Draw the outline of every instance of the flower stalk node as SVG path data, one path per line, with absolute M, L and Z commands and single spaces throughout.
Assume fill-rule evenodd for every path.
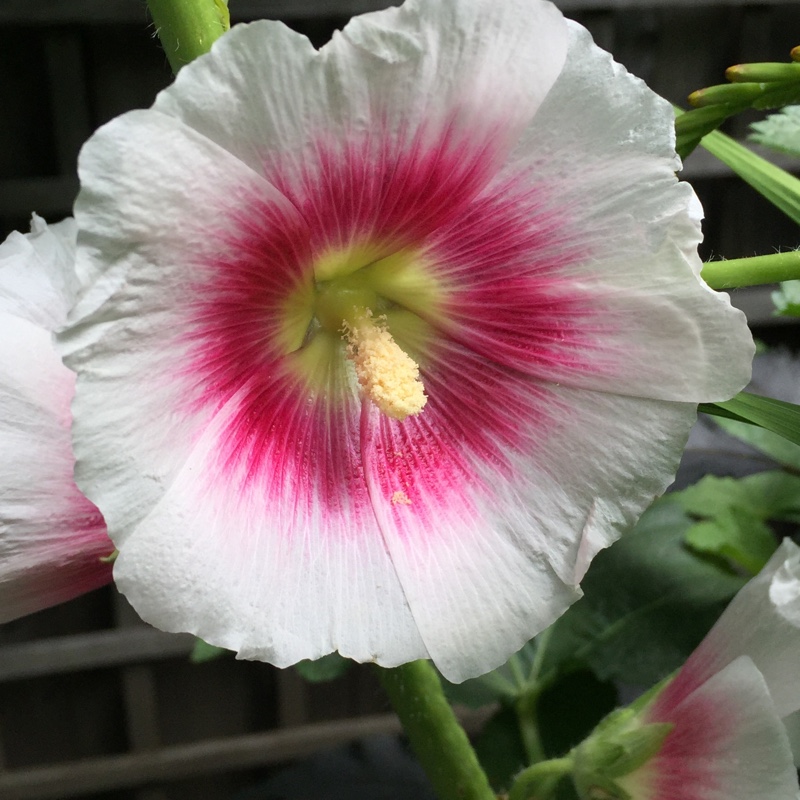
M 674 727 L 672 723 L 643 723 L 634 708 L 624 708 L 611 713 L 575 751 L 574 781 L 578 793 L 582 800 L 626 800 L 630 795 L 618 781 L 641 767 L 657 754 Z

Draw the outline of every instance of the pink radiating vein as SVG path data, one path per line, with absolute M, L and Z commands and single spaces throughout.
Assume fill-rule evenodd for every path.
M 555 361 L 563 368 L 592 370 L 592 338 L 597 328 L 597 315 L 574 300 L 561 273 L 585 255 L 563 227 L 569 214 L 552 206 L 546 188 L 521 175 L 518 181 L 495 181 L 498 156 L 488 138 L 473 142 L 448 128 L 435 136 L 363 135 L 335 144 L 321 138 L 299 173 L 279 164 L 269 167 L 267 177 L 289 203 L 258 197 L 225 220 L 219 253 L 198 268 L 186 328 L 180 335 L 191 352 L 184 376 L 194 387 L 191 411 L 237 405 L 220 442 L 220 468 L 241 481 L 260 485 L 266 501 L 288 482 L 296 487 L 298 505 L 322 503 L 332 514 L 368 504 L 358 438 L 359 400 L 353 388 L 342 391 L 342 365 L 333 365 L 328 391 L 310 391 L 286 367 L 286 356 L 276 350 L 275 337 L 281 305 L 299 283 L 311 281 L 314 258 L 330 248 L 367 240 L 390 254 L 403 246 L 426 252 L 445 287 L 448 309 L 421 373 L 430 400 L 422 415 L 399 424 L 378 417 L 373 451 L 387 491 L 405 488 L 444 503 L 455 492 L 463 503 L 464 489 L 474 478 L 475 459 L 498 472 L 509 470 L 508 453 L 542 445 L 553 422 L 545 388 L 533 389 L 523 374 L 545 375 Z

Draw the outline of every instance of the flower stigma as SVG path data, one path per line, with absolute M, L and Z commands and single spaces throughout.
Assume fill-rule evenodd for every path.
M 442 291 L 428 273 L 426 261 L 415 251 L 400 250 L 366 264 L 358 260 L 355 270 L 347 256 L 353 254 L 351 249 L 336 257 L 332 250 L 325 255 L 325 279 L 321 279 L 315 266 L 313 279 L 290 296 L 284 307 L 284 321 L 281 334 L 287 355 L 291 354 L 294 365 L 321 391 L 330 391 L 331 385 L 345 386 L 344 382 L 327 383 L 328 377 L 338 371 L 337 363 L 347 363 L 348 382 L 355 376 L 360 392 L 388 417 L 401 421 L 422 411 L 427 402 L 415 354 L 424 350 L 431 335 L 431 327 L 421 315 L 436 315 Z M 374 252 L 365 245 L 358 253 Z
M 365 313 L 358 315 L 353 322 L 343 319 L 342 330 L 347 343 L 347 356 L 354 365 L 359 384 L 368 398 L 386 415 L 401 421 L 422 411 L 427 401 L 417 364 L 395 341 L 387 328 L 385 315 L 373 320 L 372 312 L 368 308 Z

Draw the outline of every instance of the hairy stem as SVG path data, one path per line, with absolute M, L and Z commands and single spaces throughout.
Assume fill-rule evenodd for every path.
M 380 670 L 382 683 L 413 747 L 440 800 L 495 800 L 495 795 L 467 737 L 446 699 L 438 676 L 428 661 L 416 661 L 394 668 Z
M 701 275 L 710 287 L 718 290 L 800 279 L 800 251 L 785 252 L 753 257 L 708 262 L 704 265 Z
M 173 71 L 177 73 L 181 67 L 208 51 L 215 40 L 229 28 L 228 8 L 222 0 L 148 0 L 148 6 L 161 42 Z

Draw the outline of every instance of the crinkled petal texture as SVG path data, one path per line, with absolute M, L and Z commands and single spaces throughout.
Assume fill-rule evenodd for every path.
M 666 689 L 644 713 L 644 723 L 671 723 L 675 726 L 666 739 L 659 753 L 642 767 L 618 782 L 636 800 L 749 800 L 760 797 L 776 800 L 793 800 L 797 797 L 798 782 L 786 733 L 773 705 L 764 679 L 751 660 L 744 656 L 737 659 L 682 698 Z
M 76 290 L 74 259 L 76 229 L 72 219 L 49 227 L 35 216 L 30 235 L 14 233 L 0 247 L 0 462 L 0 618 L 0 623 L 67 600 L 111 581 L 111 566 L 99 560 L 114 551 L 99 510 L 78 490 L 73 478 L 74 461 L 70 436 L 70 406 L 76 377 L 63 365 L 53 346 L 51 331 L 63 324 Z
M 797 666 L 800 661 L 800 547 L 786 538 L 759 574 L 739 591 L 720 618 L 689 659 L 673 689 L 675 693 L 688 694 L 697 685 L 741 655 L 749 656 L 763 675 L 779 715 L 783 717 L 800 710 L 800 689 L 796 681 Z
M 595 552 L 611 543 L 670 482 L 699 401 L 728 398 L 747 382 L 752 344 L 742 316 L 698 280 L 699 225 L 690 188 L 676 183 L 671 109 L 592 44 L 586 32 L 537 0 L 410 0 L 404 6 L 356 18 L 321 51 L 275 22 L 238 26 L 180 74 L 151 110 L 128 113 L 100 130 L 81 153 L 79 268 L 89 282 L 62 342 L 69 365 L 78 372 L 75 435 L 79 483 L 103 511 L 120 552 L 116 581 L 145 619 L 168 630 L 189 630 L 211 642 L 282 666 L 333 651 L 388 666 L 430 656 L 448 678 L 458 681 L 496 666 L 579 597 L 578 584 Z M 341 336 L 319 312 L 320 294 L 351 279 L 379 304 L 394 338 L 417 362 L 429 401 L 420 415 L 394 421 L 361 397 Z

